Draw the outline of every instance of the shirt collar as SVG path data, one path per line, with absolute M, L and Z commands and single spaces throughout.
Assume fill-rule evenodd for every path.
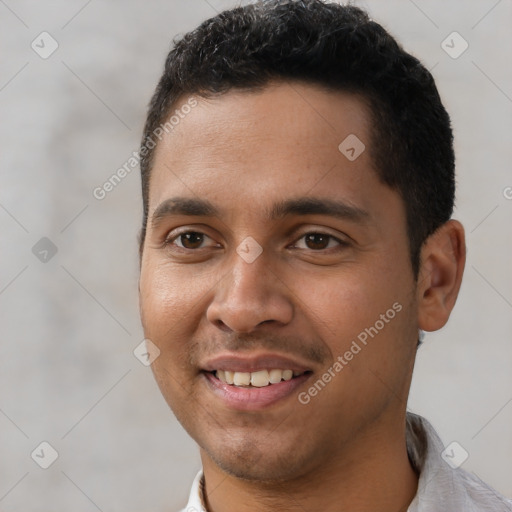
M 408 508 L 408 512 L 442 512 L 451 511 L 478 512 L 512 512 L 512 501 L 505 498 L 474 475 L 460 468 L 468 454 L 459 443 L 453 442 L 444 447 L 443 443 L 430 423 L 420 416 L 407 412 L 406 436 L 408 453 L 411 462 L 419 474 L 418 489 L 415 497 Z
M 475 476 L 459 468 L 453 468 L 460 458 L 462 446 L 452 443 L 445 449 L 441 440 L 430 423 L 420 416 L 408 412 L 406 419 L 406 437 L 407 451 L 412 465 L 419 474 L 418 489 L 415 497 L 408 508 L 408 512 L 453 512 L 457 511 L 472 512 L 512 512 L 512 500 L 507 500 L 493 489 Z M 206 512 L 203 501 L 204 482 L 202 469 L 196 476 L 193 482 L 187 506 L 182 512 Z

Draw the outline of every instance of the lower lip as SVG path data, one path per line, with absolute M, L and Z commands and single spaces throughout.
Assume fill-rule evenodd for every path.
M 277 384 L 273 384 L 263 387 L 239 387 L 225 383 L 217 378 L 210 372 L 202 372 L 207 384 L 214 393 L 229 407 L 241 410 L 257 410 L 265 408 L 296 393 L 297 389 L 313 374 L 307 373 L 291 379 L 287 381 L 282 381 Z

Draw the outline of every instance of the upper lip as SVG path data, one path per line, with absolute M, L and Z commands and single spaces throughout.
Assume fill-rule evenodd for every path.
M 288 369 L 299 372 L 311 371 L 311 368 L 296 359 L 281 355 L 268 353 L 256 355 L 247 355 L 228 353 L 224 353 L 209 359 L 205 363 L 201 365 L 202 370 L 209 372 L 219 370 L 250 373 L 266 369 Z

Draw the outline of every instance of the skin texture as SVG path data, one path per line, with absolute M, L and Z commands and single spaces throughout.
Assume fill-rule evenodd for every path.
M 363 101 L 353 94 L 327 91 L 313 85 L 274 82 L 260 92 L 234 91 L 213 99 L 198 99 L 198 105 L 162 140 L 156 151 L 150 186 L 148 227 L 142 255 L 139 287 L 141 316 L 145 334 L 162 351 L 151 367 L 164 397 L 184 427 L 200 446 L 206 485 L 206 500 L 209 511 L 302 510 L 405 511 L 416 493 L 417 476 L 408 462 L 405 444 L 405 409 L 412 375 L 419 327 L 429 332 L 441 328 L 448 319 L 459 290 L 465 260 L 464 229 L 456 220 L 446 223 L 424 243 L 419 279 L 414 280 L 409 255 L 404 204 L 398 193 L 380 182 L 372 167 L 368 112 Z M 210 358 L 226 351 L 244 354 L 277 353 L 297 359 L 313 372 L 307 382 L 295 393 L 263 409 L 243 411 L 229 407 L 211 391 L 200 368 Z M 335 218 L 324 214 L 291 215 L 269 222 L 265 213 L 275 202 L 301 197 L 340 201 L 367 212 L 363 219 Z M 308 390 L 365 329 L 373 325 L 397 302 L 402 308 L 307 405 L 298 401 L 297 394 Z M 207 199 L 221 211 L 218 216 L 167 215 L 153 226 L 152 213 L 164 200 L 176 196 Z M 355 134 L 367 147 L 355 161 L 350 161 L 337 147 L 349 134 Z M 235 250 L 250 235 L 264 250 L 252 263 L 247 263 Z M 205 234 L 191 242 L 177 236 L 179 231 Z M 321 232 L 335 238 L 308 238 L 305 234 Z

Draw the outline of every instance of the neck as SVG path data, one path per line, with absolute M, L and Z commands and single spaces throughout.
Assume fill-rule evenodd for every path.
M 208 512 L 226 512 L 230 511 L 247 512 L 276 509 L 291 512 L 309 510 L 321 510 L 325 512 L 338 512 L 342 511 L 359 512 L 374 510 L 381 512 L 406 512 L 417 491 L 418 476 L 410 464 L 407 453 L 405 438 L 405 418 L 400 428 L 395 424 L 393 429 L 378 427 L 369 430 L 335 452 L 329 460 L 322 461 L 322 465 L 289 479 L 277 482 L 266 482 L 242 480 L 221 470 L 205 452 L 201 451 L 205 481 L 205 503 Z

